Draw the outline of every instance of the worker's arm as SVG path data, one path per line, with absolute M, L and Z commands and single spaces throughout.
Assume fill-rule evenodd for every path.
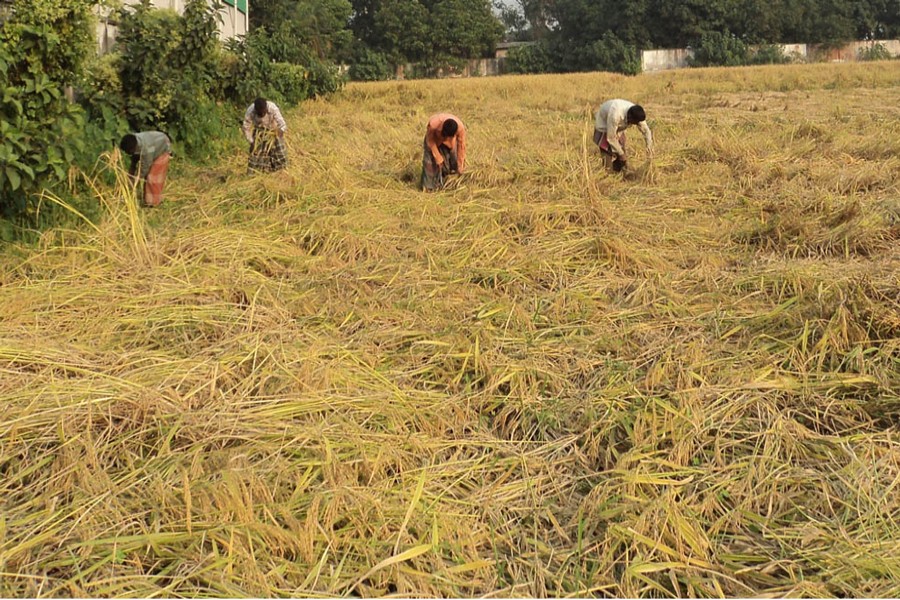
M 463 173 L 465 167 L 466 149 L 466 131 L 464 127 L 460 126 L 457 136 L 457 148 L 458 170 L 459 173 Z
M 443 158 L 438 148 L 438 144 L 434 141 L 434 132 L 429 129 L 426 135 L 426 143 L 431 152 L 437 166 L 441 166 L 443 163 Z
M 242 125 L 242 131 L 249 144 L 250 143 L 253 144 L 253 129 L 254 127 L 252 114 L 253 106 L 251 105 L 246 112 Z
M 652 157 L 654 151 L 653 146 L 653 140 L 652 133 L 646 121 L 641 121 L 638 126 L 644 137 L 649 153 Z
M 287 129 L 287 125 L 285 120 L 280 110 L 277 106 L 272 106 L 273 117 L 276 123 L 278 128 L 278 132 L 279 136 L 283 136 Z

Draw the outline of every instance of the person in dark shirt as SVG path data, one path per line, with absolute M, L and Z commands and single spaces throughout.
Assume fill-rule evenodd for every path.
M 147 131 L 125 135 L 120 142 L 119 147 L 127 155 L 131 157 L 131 164 L 129 172 L 132 178 L 139 178 L 144 181 L 143 192 L 143 205 L 157 207 L 162 201 L 163 188 L 165 183 L 171 152 L 171 142 L 167 134 L 157 131 Z

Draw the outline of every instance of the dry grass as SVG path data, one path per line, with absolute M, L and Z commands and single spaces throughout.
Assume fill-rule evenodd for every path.
M 0 266 L 0 596 L 722 596 L 900 596 L 900 281 L 900 109 L 900 64 L 896 63 L 693 71 L 629 78 L 598 74 L 354 85 L 333 100 L 309 102 L 289 116 L 290 171 L 275 176 L 247 178 L 242 155 L 229 156 L 214 169 L 185 169 L 170 182 L 168 201 L 158 210 L 129 211 L 120 188 L 96 190 L 109 218 L 95 229 L 47 232 L 37 247 L 8 248 Z M 646 105 L 659 149 L 650 169 L 639 138 L 631 137 L 638 170 L 627 179 L 603 175 L 589 143 L 591 107 L 607 96 L 627 97 Z M 447 191 L 426 196 L 416 190 L 423 122 L 438 109 L 459 113 L 470 129 L 472 170 Z

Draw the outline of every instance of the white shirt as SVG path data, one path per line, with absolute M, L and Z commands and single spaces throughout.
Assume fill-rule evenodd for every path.
M 636 104 L 622 99 L 613 99 L 603 103 L 596 112 L 595 125 L 596 130 L 607 134 L 607 140 L 612 150 L 618 155 L 624 154 L 624 150 L 619 143 L 617 134 L 625 130 L 629 125 L 627 119 L 627 111 Z M 649 151 L 653 152 L 653 142 L 651 130 L 645 120 L 637 124 L 643 135 Z
M 259 127 L 272 130 L 276 129 L 283 134 L 287 130 L 287 126 L 279 108 L 274 102 L 267 101 L 267 114 L 261 118 L 258 117 L 255 110 L 254 104 L 251 104 L 246 111 L 242 126 L 242 130 L 248 142 L 253 143 L 253 133 L 255 128 Z

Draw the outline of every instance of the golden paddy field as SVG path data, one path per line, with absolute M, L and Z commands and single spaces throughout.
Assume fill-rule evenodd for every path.
M 334 98 L 309 102 L 288 113 L 289 172 L 248 178 L 245 155 L 237 152 L 206 168 L 177 165 L 160 209 L 130 210 L 122 188 L 96 184 L 105 219 L 96 225 L 47 232 L 34 246 L 7 246 L 0 258 L 0 596 L 652 596 L 900 596 L 900 61 L 879 63 L 682 71 L 636 77 L 590 74 L 350 85 Z M 593 109 L 610 96 L 643 103 L 657 142 L 652 165 L 637 132 L 630 133 L 633 172 L 626 178 L 604 174 L 590 142 Z M 417 191 L 425 120 L 439 110 L 457 113 L 468 127 L 470 172 L 439 194 Z

